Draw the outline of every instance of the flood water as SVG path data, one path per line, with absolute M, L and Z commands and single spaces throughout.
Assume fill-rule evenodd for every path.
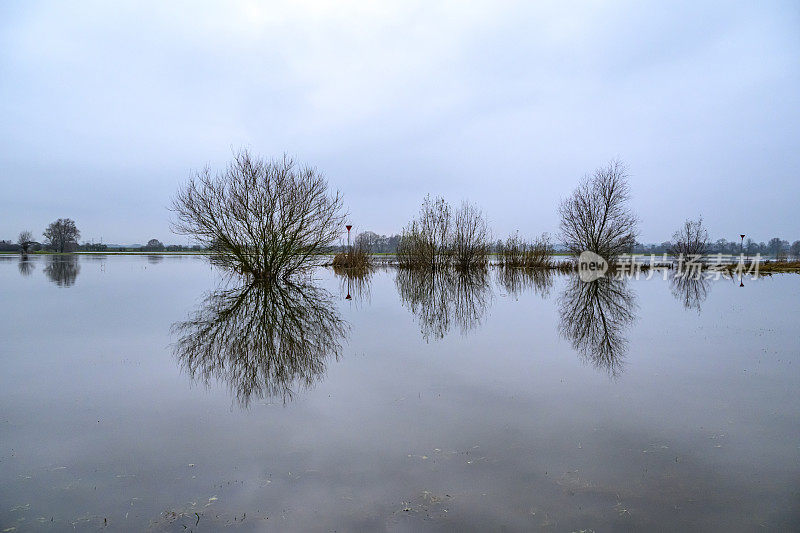
M 591 530 L 798 530 L 800 519 L 800 276 L 784 274 L 756 280 L 685 283 L 661 278 L 585 283 L 568 276 L 504 276 L 492 269 L 487 276 L 423 276 L 387 268 L 366 279 L 348 279 L 321 268 L 314 282 L 270 289 L 236 287 L 199 256 L 0 257 L 0 530 L 215 530 L 228 526 L 246 531 Z

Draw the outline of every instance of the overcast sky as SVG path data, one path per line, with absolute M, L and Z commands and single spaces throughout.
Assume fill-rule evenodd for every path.
M 324 171 L 331 185 L 342 192 L 356 228 L 394 234 L 415 214 L 426 192 L 456 203 L 465 198 L 482 206 L 499 238 L 516 229 L 524 235 L 558 231 L 557 206 L 584 174 L 618 156 L 630 166 L 634 208 L 641 216 L 641 242 L 666 241 L 684 218 L 702 214 L 713 237 L 734 240 L 743 232 L 760 241 L 775 236 L 800 240 L 800 4 L 796 2 L 536 2 L 416 2 L 293 2 L 289 3 L 65 2 L 0 2 L 0 239 L 15 239 L 21 229 L 32 229 L 39 239 L 47 223 L 62 216 L 75 219 L 85 241 L 138 244 L 154 237 L 172 244 L 187 240 L 169 233 L 169 199 L 194 168 L 223 166 L 234 148 L 245 147 L 268 157 L 288 152 Z

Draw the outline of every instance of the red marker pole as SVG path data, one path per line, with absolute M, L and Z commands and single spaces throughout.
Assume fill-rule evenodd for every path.
M 742 257 L 744 257 L 743 246 L 743 240 L 745 236 L 745 234 L 740 234 L 741 240 L 741 246 L 740 250 L 741 250 Z M 740 274 L 740 287 L 744 287 L 742 274 Z M 744 259 L 741 260 L 744 261 Z
M 352 225 L 346 225 L 346 228 L 348 232 L 348 252 L 350 252 L 350 231 L 352 227 Z

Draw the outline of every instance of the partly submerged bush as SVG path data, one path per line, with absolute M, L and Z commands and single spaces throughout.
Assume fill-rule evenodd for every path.
M 368 270 L 372 265 L 370 254 L 360 247 L 354 247 L 354 248 L 345 252 L 340 252 L 335 255 L 331 264 L 336 269 Z
M 466 202 L 462 202 L 461 207 L 455 212 L 452 239 L 452 257 L 454 266 L 458 269 L 463 270 L 474 268 L 485 268 L 488 263 L 490 248 L 490 232 L 485 218 L 480 210 L 475 206 Z
M 507 238 L 506 242 L 501 242 L 497 250 L 498 264 L 503 267 L 512 268 L 551 268 L 553 265 L 552 259 L 553 249 L 549 236 L 545 233 L 539 237 L 530 242 L 521 239 L 517 233 L 515 233 Z
M 362 233 L 357 236 L 354 245 L 349 247 L 346 251 L 338 253 L 335 255 L 331 264 L 335 270 L 348 269 L 357 272 L 366 272 L 374 266 L 371 256 L 371 252 L 369 239 Z
M 172 203 L 172 209 L 176 216 L 173 226 L 175 232 L 193 237 L 199 244 L 215 252 L 216 263 L 259 280 L 272 280 L 286 277 L 319 264 L 322 255 L 340 236 L 345 215 L 340 194 L 329 192 L 327 182 L 316 169 L 299 165 L 287 156 L 277 160 L 263 160 L 242 149 L 224 171 L 213 173 L 207 168 L 195 174 L 186 185 L 180 188 Z
M 403 267 L 438 269 L 454 266 L 462 270 L 473 268 L 485 268 L 488 262 L 490 236 L 487 222 L 481 211 L 474 205 L 464 202 L 455 212 L 443 198 L 436 198 L 433 202 L 428 195 L 423 203 L 418 218 L 412 221 L 403 229 L 397 251 L 398 264 Z

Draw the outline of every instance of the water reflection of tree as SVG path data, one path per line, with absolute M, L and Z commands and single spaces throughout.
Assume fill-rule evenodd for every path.
M 373 273 L 373 269 L 368 267 L 364 268 L 355 268 L 333 267 L 335 275 L 339 278 L 339 288 L 343 298 L 356 303 L 361 303 L 370 299 L 371 293 L 371 278 Z
M 560 317 L 559 330 L 562 336 L 571 341 L 573 347 L 580 355 L 598 368 L 602 368 L 615 377 L 622 371 L 625 353 L 627 352 L 627 340 L 625 332 L 635 319 L 636 300 L 634 295 L 627 286 L 627 280 L 608 277 L 604 277 L 591 282 L 585 282 L 575 275 L 568 279 L 565 289 L 558 300 Z
M 497 282 L 501 286 L 512 296 L 516 298 L 523 292 L 530 289 L 543 298 L 549 296 L 554 280 L 554 275 L 551 269 L 507 268 L 501 268 L 497 270 Z
M 711 286 L 711 281 L 701 276 L 686 275 L 686 273 L 677 273 L 670 278 L 670 289 L 674 297 L 681 302 L 685 309 L 696 309 L 698 313 L 701 311 L 701 306 L 708 296 Z
M 70 254 L 65 255 L 48 255 L 46 260 L 47 264 L 43 270 L 49 279 L 60 287 L 70 287 L 74 284 L 80 271 L 78 256 Z
M 280 397 L 286 402 L 298 389 L 311 387 L 323 374 L 329 357 L 338 359 L 347 325 L 340 317 L 328 292 L 309 284 L 282 282 L 269 284 L 252 284 L 231 289 L 220 289 L 209 294 L 190 320 L 173 325 L 173 332 L 180 336 L 173 347 L 180 364 L 191 377 L 207 384 L 213 379 L 225 382 L 242 406 L 247 406 L 253 398 Z
M 454 324 L 464 333 L 479 325 L 483 319 L 491 301 L 492 294 L 487 271 L 483 269 L 475 269 L 467 271 L 458 271 L 447 269 L 398 269 L 396 282 L 403 305 L 408 307 L 417 318 L 422 334 L 426 341 L 432 338 L 443 338 Z
M 21 275 L 26 276 L 30 276 L 35 268 L 35 264 L 33 260 L 26 254 L 22 254 L 19 259 L 18 265 L 18 269 Z
M 164 259 L 162 255 L 154 254 L 149 254 L 148 253 L 147 258 L 148 263 L 153 264 L 157 264 L 163 261 L 163 259 Z

